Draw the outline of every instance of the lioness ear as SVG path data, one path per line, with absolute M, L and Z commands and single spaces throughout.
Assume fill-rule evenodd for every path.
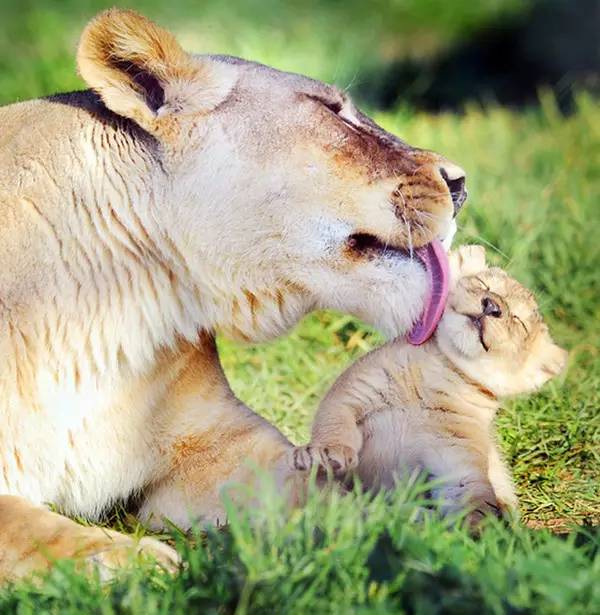
M 208 112 L 225 99 L 235 82 L 235 72 L 231 66 L 188 54 L 180 46 L 173 35 L 137 13 L 127 10 L 112 9 L 99 14 L 87 25 L 81 37 L 77 57 L 79 72 L 88 85 L 99 94 L 108 108 L 118 114 L 132 119 L 150 131 L 158 127 L 158 120 L 170 115 Z
M 449 260 L 452 279 L 456 280 L 461 277 L 477 274 L 487 268 L 486 261 L 486 254 L 484 246 L 474 245 L 464 245 L 449 253 Z

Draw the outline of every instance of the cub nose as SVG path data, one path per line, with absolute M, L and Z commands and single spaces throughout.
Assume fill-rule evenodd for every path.
M 447 163 L 440 167 L 440 173 L 449 189 L 454 208 L 454 216 L 456 216 L 463 205 L 467 197 L 467 191 L 465 187 L 465 183 L 466 173 L 459 167 L 449 163 Z
M 502 316 L 502 311 L 499 305 L 495 301 L 488 297 L 484 297 L 482 300 L 482 305 L 483 315 L 487 316 L 491 316 L 495 318 L 498 318 Z

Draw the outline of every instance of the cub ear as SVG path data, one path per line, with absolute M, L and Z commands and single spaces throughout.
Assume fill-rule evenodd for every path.
M 180 46 L 173 35 L 137 13 L 127 10 L 110 9 L 96 16 L 83 31 L 79 45 L 77 60 L 79 72 L 88 85 L 99 94 L 108 108 L 118 114 L 132 119 L 151 132 L 159 130 L 159 119 L 176 114 L 205 113 L 210 111 L 226 98 L 234 84 L 236 75 L 234 67 L 188 54 Z
M 477 274 L 487 268 L 485 247 L 477 245 L 464 245 L 449 253 L 449 260 L 451 275 L 454 280 L 457 280 L 458 278 Z
M 559 375 L 566 368 L 568 357 L 568 352 L 560 347 L 552 341 L 548 333 L 544 332 L 543 337 L 537 348 L 528 362 L 525 367 L 528 390 L 534 390 L 540 387 L 553 378 Z

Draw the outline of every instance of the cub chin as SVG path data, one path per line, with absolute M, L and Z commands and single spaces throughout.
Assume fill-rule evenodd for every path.
M 475 524 L 487 513 L 500 514 L 517 509 L 517 500 L 510 475 L 496 443 L 493 421 L 503 397 L 530 392 L 538 388 L 564 368 L 568 354 L 553 342 L 539 312 L 533 294 L 500 269 L 486 267 L 484 248 L 469 245 L 450 254 L 451 285 L 447 304 L 434 337 L 417 347 L 398 339 L 364 356 L 340 377 L 323 400 L 314 421 L 311 444 L 293 450 L 293 463 L 298 470 L 308 470 L 314 463 L 341 479 L 356 474 L 366 489 L 390 489 L 401 476 L 421 471 L 436 479 L 436 494 L 446 512 L 469 508 L 469 523 Z

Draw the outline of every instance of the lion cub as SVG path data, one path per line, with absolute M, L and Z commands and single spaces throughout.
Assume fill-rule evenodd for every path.
M 498 514 L 518 507 L 510 475 L 496 443 L 493 422 L 501 398 L 535 390 L 563 369 L 568 354 L 554 344 L 540 315 L 533 295 L 499 268 L 486 268 L 484 248 L 469 245 L 450 254 L 451 286 L 447 305 L 434 337 L 421 346 L 413 346 L 399 339 L 366 355 L 343 374 L 325 397 L 316 415 L 310 445 L 296 448 L 293 454 L 296 469 L 307 470 L 314 463 L 329 469 L 338 479 L 355 473 L 367 489 L 391 488 L 398 477 L 420 470 L 439 480 L 435 495 L 443 500 L 446 512 L 467 506 L 471 511 L 469 521 L 474 524 L 487 512 Z

